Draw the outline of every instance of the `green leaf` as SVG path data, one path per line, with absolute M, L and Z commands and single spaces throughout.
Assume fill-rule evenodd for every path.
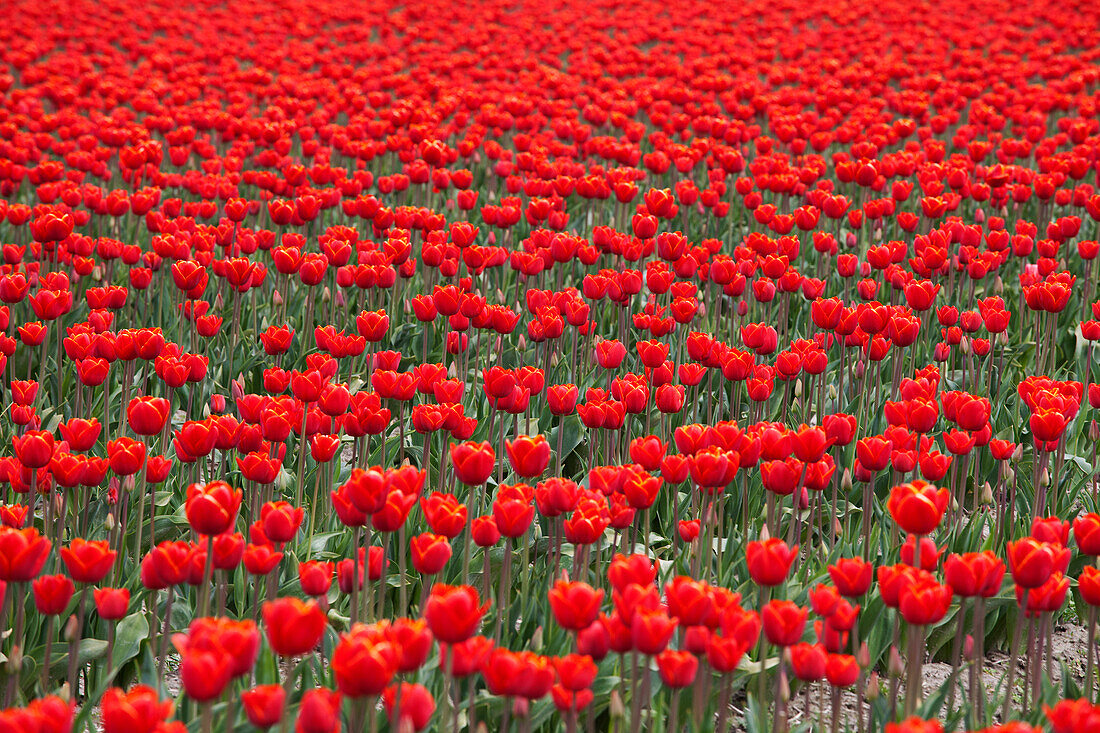
M 77 653 L 77 661 L 80 666 L 90 661 L 102 658 L 106 655 L 107 641 L 96 639 L 82 639 L 79 643 Z M 57 675 L 67 670 L 69 654 L 69 644 L 64 642 L 56 642 L 53 646 L 54 654 L 50 664 L 51 674 Z
M 142 642 L 149 637 L 149 626 L 145 615 L 140 611 L 129 615 L 120 621 L 116 628 L 115 643 L 112 653 L 112 664 L 114 668 L 120 667 L 137 656 L 140 650 Z

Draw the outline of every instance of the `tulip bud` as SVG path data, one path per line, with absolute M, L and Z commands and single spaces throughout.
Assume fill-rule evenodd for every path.
M 834 535 L 838 539 L 842 537 L 844 532 L 843 525 L 839 521 L 839 520 L 834 518 L 834 525 L 833 529 Z
M 970 355 L 971 351 L 970 339 L 963 337 L 959 344 L 959 348 L 964 355 Z
M 406 315 L 408 315 L 412 313 L 411 301 L 406 298 L 403 302 L 403 310 Z
M 794 394 L 795 398 L 801 398 L 803 391 L 803 386 L 802 379 L 796 379 L 794 386 Z
M 555 367 L 559 364 L 560 360 L 560 352 L 554 351 L 551 356 L 550 362 L 550 366 Z
M 847 494 L 852 490 L 853 484 L 853 479 L 851 470 L 849 468 L 845 468 L 842 474 L 840 485 L 841 491 Z
M 861 668 L 865 669 L 870 666 L 870 658 L 869 649 L 866 641 L 862 642 L 856 657 L 857 663 Z
M 838 390 L 835 384 L 829 384 L 827 390 L 827 396 L 829 400 L 835 400 L 838 395 Z
M 625 709 L 621 698 L 617 690 L 613 690 L 610 697 L 609 704 L 609 713 L 612 719 L 622 719 L 625 715 Z
M 487 725 L 482 721 L 478 721 L 477 729 L 477 733 L 489 733 Z
M 73 641 L 80 638 L 80 624 L 77 618 L 76 614 L 72 614 L 67 620 L 63 629 L 63 638 L 67 641 Z
M 93 281 L 97 282 L 101 282 L 103 280 L 104 276 L 101 266 L 97 265 L 93 268 L 91 275 Z
M 330 301 L 332 297 L 331 292 L 328 286 L 325 286 L 322 291 L 321 298 L 321 302 L 326 303 Z
M 525 351 L 527 345 L 525 335 L 521 333 L 517 340 L 517 351 L 521 352 Z
M 973 659 L 975 644 L 973 636 L 967 633 L 965 641 L 963 653 L 965 659 L 969 660 Z
M 12 672 L 18 672 L 21 668 L 23 655 L 22 650 L 20 645 L 13 645 L 9 654 L 8 661 L 8 665 Z
M 109 533 L 113 531 L 117 525 L 116 524 L 116 520 L 114 514 L 109 512 L 106 517 L 103 525 L 105 530 Z
M 1017 445 L 1012 455 L 1011 460 L 1015 462 L 1020 460 L 1023 456 L 1023 443 Z
M 346 298 L 342 289 L 338 289 L 336 293 L 336 305 L 343 308 L 346 304 Z
M 1049 487 L 1051 482 L 1051 477 L 1048 468 L 1044 467 L 1040 473 L 1039 479 L 1040 485 L 1045 487 Z
M 992 294 L 998 294 L 1002 293 L 1004 289 L 1004 285 L 1003 280 L 999 274 L 994 279 L 992 285 Z
M 994 502 L 994 497 L 990 482 L 985 482 L 982 487 L 981 500 L 982 505 L 991 506 Z
M 856 365 L 855 374 L 856 378 L 861 379 L 864 375 L 866 370 L 866 366 L 864 361 L 859 361 Z
M 282 305 L 284 301 L 283 297 L 277 289 L 273 293 L 272 298 L 274 305 Z
M 64 682 L 57 694 L 58 696 L 63 702 L 68 703 L 71 698 L 71 689 L 68 682 Z
M 952 495 L 949 505 L 951 512 L 959 512 L 959 504 L 956 498 Z
M 538 626 L 531 638 L 530 647 L 528 648 L 536 649 L 540 649 L 542 645 L 543 635 L 543 626 Z
M 790 701 L 791 693 L 788 677 L 785 671 L 783 671 L 780 677 L 779 694 L 780 698 L 784 704 Z
M 877 672 L 872 672 L 868 678 L 864 693 L 864 698 L 869 702 L 873 702 L 878 699 L 881 692 L 879 678 Z
M 762 527 L 758 537 L 758 541 L 765 542 L 771 538 L 770 532 L 766 523 Z
M 1100 441 L 1100 426 L 1094 418 L 1090 423 L 1089 432 L 1089 437 L 1091 441 L 1096 442 Z
M 888 673 L 891 678 L 897 678 L 902 676 L 905 671 L 905 665 L 899 654 L 896 646 L 892 646 L 889 653 L 888 666 Z
M 1005 470 L 1005 483 L 1014 483 L 1015 479 L 1015 471 L 1010 467 Z
M 293 475 L 284 468 L 279 471 L 279 472 L 275 479 L 275 486 L 281 490 L 285 490 L 290 484 L 293 479 Z
M 528 717 L 529 711 L 529 702 L 526 698 L 520 697 L 514 697 L 512 705 L 512 713 L 515 718 L 524 718 Z

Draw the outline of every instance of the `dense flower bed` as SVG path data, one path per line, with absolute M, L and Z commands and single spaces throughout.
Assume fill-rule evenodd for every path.
M 1096 608 L 1100 607 L 1097 341 L 1100 337 L 1100 5 L 1090 2 L 656 2 L 164 2 L 12 0 L 0 10 L 0 366 L 3 373 L 0 464 L 0 731 L 132 733 L 251 730 L 705 730 L 1090 731 L 1097 727 Z M 1056 628 L 1085 626 L 1082 666 L 1051 664 Z M 927 662 L 949 666 L 945 682 L 923 689 Z

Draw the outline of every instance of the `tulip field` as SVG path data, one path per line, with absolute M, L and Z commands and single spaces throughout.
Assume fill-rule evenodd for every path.
M 949 733 L 955 731 L 1094 733 L 1100 724 L 1100 264 L 1100 4 L 1086 0 L 773 2 L 325 0 L 8 1 L 0 14 L 0 733 L 475 732 Z

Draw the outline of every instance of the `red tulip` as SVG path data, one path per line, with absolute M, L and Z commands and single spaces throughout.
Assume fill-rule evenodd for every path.
M 784 583 L 791 566 L 798 555 L 798 547 L 789 548 L 785 541 L 778 538 L 770 538 L 763 541 L 755 541 L 749 542 L 746 548 L 746 558 L 750 576 L 757 584 L 769 587 L 773 587 Z
M 273 651 L 280 656 L 300 656 L 314 649 L 320 640 L 327 625 L 327 619 L 323 610 L 315 601 L 304 601 L 294 598 L 280 598 L 263 604 L 262 612 L 266 636 Z
M 75 582 L 92 584 L 99 583 L 109 573 L 117 555 L 115 551 L 110 550 L 106 540 L 89 542 L 76 537 L 68 547 L 61 548 L 60 554 L 69 574 Z
M 583 582 L 572 582 L 565 580 L 558 580 L 550 590 L 548 595 L 551 610 L 557 623 L 561 628 L 572 631 L 580 631 L 589 627 L 598 617 L 604 594 L 603 590 L 595 589 Z
M 241 504 L 243 495 L 240 489 L 233 489 L 223 481 L 215 481 L 205 485 L 193 484 L 188 487 L 185 508 L 188 521 L 197 534 L 209 536 L 223 534 L 232 528 Z
M 510 463 L 518 475 L 525 478 L 539 477 L 545 470 L 550 458 L 550 446 L 544 435 L 538 435 L 533 437 L 521 436 L 511 441 L 506 441 L 506 449 Z
M 474 486 L 483 484 L 491 474 L 495 465 L 495 453 L 488 442 L 476 443 L 475 442 L 451 444 L 450 454 L 456 477 L 464 484 Z
M 828 567 L 830 577 L 836 585 L 841 595 L 851 598 L 858 598 L 864 595 L 869 588 L 872 580 L 872 564 L 862 559 L 863 558 L 841 558 Z
M 258 728 L 266 730 L 280 722 L 284 713 L 285 699 L 285 690 L 282 685 L 271 684 L 254 687 L 240 693 L 240 700 L 250 724 Z
M 939 489 L 921 480 L 893 487 L 887 506 L 895 522 L 907 533 L 918 535 L 929 535 L 939 524 L 950 500 L 950 495 L 947 489 Z
M 657 655 L 658 670 L 662 681 L 666 686 L 674 689 L 687 687 L 694 682 L 698 666 L 698 660 L 692 653 L 685 651 L 666 650 Z
M 35 607 L 40 614 L 51 616 L 60 615 L 66 608 L 74 592 L 74 585 L 71 579 L 64 575 L 43 575 L 32 582 Z
M 479 598 L 476 590 L 470 586 L 451 586 L 443 584 L 435 584 L 424 607 L 424 617 L 434 636 L 443 643 L 454 644 L 465 641 L 474 635 L 481 623 L 482 618 L 490 605 L 489 601 L 479 606 Z
M 28 582 L 38 575 L 45 563 L 51 547 L 51 542 L 40 534 L 36 528 L 15 529 L 8 527 L 0 527 L 0 580 L 7 582 Z
M 98 588 L 93 590 L 93 597 L 99 616 L 106 620 L 120 620 L 126 616 L 130 599 L 130 590 L 125 588 Z
M 419 573 L 427 575 L 434 575 L 440 572 L 451 557 L 452 552 L 450 544 L 444 536 L 427 533 L 414 536 L 410 542 L 413 568 Z
M 918 576 L 915 582 L 908 583 L 901 588 L 899 596 L 899 610 L 906 623 L 923 626 L 936 623 L 944 617 L 951 603 L 952 591 L 950 586 L 940 584 L 927 576 Z
M 395 730 L 405 730 L 411 727 L 413 731 L 422 730 L 428 726 L 435 709 L 435 700 L 427 688 L 419 684 L 403 682 L 385 688 L 383 702 L 387 717 Z
M 374 626 L 356 625 L 351 631 L 341 636 L 332 657 L 332 665 L 337 687 L 342 695 L 355 698 L 380 695 L 396 673 L 399 656 L 398 652 L 382 628 Z
M 101 723 L 104 733 L 152 733 L 156 727 L 170 716 L 174 706 L 172 700 L 160 701 L 156 690 L 148 686 L 138 685 L 125 692 L 118 688 L 109 688 L 101 699 Z
M 786 647 L 794 646 L 801 639 L 809 610 L 789 601 L 772 600 L 764 608 L 761 615 L 765 635 L 770 643 L 777 646 Z

